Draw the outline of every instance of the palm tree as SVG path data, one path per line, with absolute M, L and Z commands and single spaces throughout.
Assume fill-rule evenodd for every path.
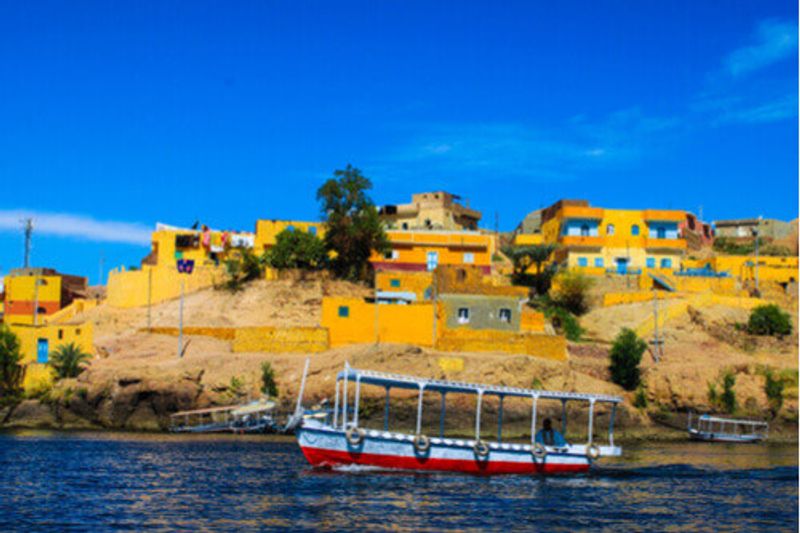
M 23 368 L 21 364 L 22 357 L 20 349 L 20 343 L 18 338 L 8 326 L 4 324 L 0 324 L 0 407 L 6 404 L 12 404 L 20 397 L 22 390 L 21 385 L 23 374 Z
M 52 353 L 50 357 L 50 364 L 54 369 L 58 379 L 77 377 L 85 368 L 82 364 L 90 359 L 91 355 L 85 352 L 77 345 L 73 341 L 68 344 L 63 344 L 57 347 Z

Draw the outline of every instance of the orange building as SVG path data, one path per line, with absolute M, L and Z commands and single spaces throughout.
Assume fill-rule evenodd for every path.
M 432 271 L 438 266 L 472 265 L 477 267 L 486 274 L 491 273 L 491 259 L 496 247 L 494 235 L 481 233 L 476 231 L 408 231 L 388 230 L 387 234 L 392 250 L 384 254 L 373 253 L 370 260 L 376 270 L 419 271 Z

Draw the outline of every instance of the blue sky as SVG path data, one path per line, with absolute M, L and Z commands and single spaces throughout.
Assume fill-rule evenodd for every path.
M 256 218 L 318 219 L 315 189 L 335 170 L 351 162 L 372 179 L 377 203 L 402 203 L 415 191 L 445 189 L 461 195 L 484 213 L 484 226 L 493 227 L 497 211 L 501 229 L 511 230 L 527 212 L 564 197 L 586 198 L 598 206 L 702 209 L 706 219 L 758 216 L 793 219 L 798 213 L 797 4 L 789 1 L 671 2 L 413 2 L 205 2 L 5 2 L 0 13 L 0 273 L 20 265 L 23 247 L 19 219 L 30 213 L 37 220 L 32 262 L 98 279 L 100 267 L 135 264 L 148 252 L 148 234 L 156 221 L 186 226 L 198 219 L 215 227 L 253 229 Z

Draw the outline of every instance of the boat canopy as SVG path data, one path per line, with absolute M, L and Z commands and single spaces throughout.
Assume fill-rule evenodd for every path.
M 337 381 L 345 380 L 393 388 L 434 391 L 445 393 L 451 392 L 483 395 L 488 394 L 500 396 L 548 399 L 552 399 L 565 401 L 571 400 L 617 404 L 621 402 L 622 398 L 617 396 L 598 394 L 552 391 L 472 383 L 416 377 L 397 374 L 352 368 L 348 367 L 337 375 Z
M 726 424 L 730 424 L 747 425 L 755 427 L 768 427 L 768 423 L 763 421 L 758 421 L 743 419 L 736 419 L 719 417 L 715 417 L 708 415 L 702 415 L 698 417 L 699 421 L 705 422 Z

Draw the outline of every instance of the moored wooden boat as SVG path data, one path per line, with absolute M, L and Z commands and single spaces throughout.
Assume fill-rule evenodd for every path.
M 558 392 L 430 379 L 355 369 L 347 366 L 337 377 L 334 409 L 326 418 L 305 419 L 296 431 L 301 449 L 311 465 L 322 468 L 331 468 L 350 465 L 403 470 L 423 470 L 485 474 L 575 473 L 587 471 L 595 460 L 604 457 L 621 455 L 621 448 L 613 442 L 613 422 L 617 406 L 622 398 L 607 395 Z M 566 430 L 566 403 L 582 402 L 588 405 L 588 434 L 586 443 L 542 442 L 537 435 L 537 418 L 542 419 L 538 407 L 543 400 L 560 400 L 562 409 L 562 431 Z M 475 438 L 449 438 L 444 435 L 447 393 L 472 394 L 476 397 Z M 504 442 L 502 438 L 503 398 L 523 398 L 531 402 L 531 442 Z M 390 389 L 418 390 L 416 430 L 413 434 L 388 431 Z M 383 429 L 363 428 L 359 422 L 361 388 L 364 384 L 386 388 L 386 400 Z M 427 394 L 441 395 L 439 436 L 429 436 L 422 433 L 423 398 Z M 499 397 L 498 427 L 495 440 L 482 439 L 481 417 L 483 400 L 489 396 Z M 595 408 L 599 403 L 610 406 L 607 443 L 601 444 L 594 441 Z
M 691 440 L 710 442 L 751 443 L 763 441 L 768 437 L 768 422 L 717 417 L 702 415 L 696 418 L 696 425 L 693 425 L 692 413 L 689 413 L 688 424 L 688 433 Z

